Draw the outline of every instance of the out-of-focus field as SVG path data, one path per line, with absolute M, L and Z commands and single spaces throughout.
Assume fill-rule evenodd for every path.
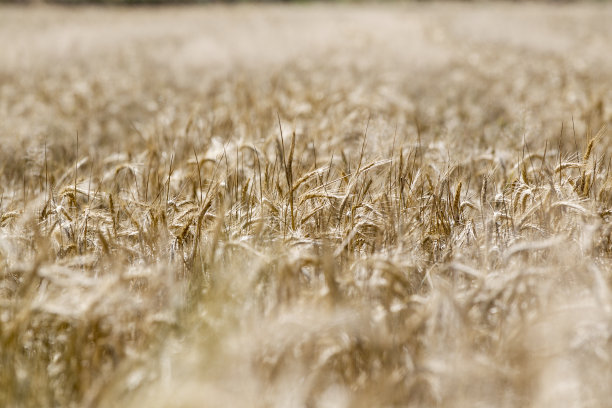
M 421 4 L 356 6 L 318 5 L 149 8 L 0 7 L 0 407 L 88 406 L 157 407 L 605 407 L 612 401 L 612 262 L 612 178 L 610 174 L 612 105 L 612 7 L 606 4 Z

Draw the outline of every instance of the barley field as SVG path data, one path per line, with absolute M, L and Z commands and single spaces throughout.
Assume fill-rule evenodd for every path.
M 612 129 L 612 6 L 606 3 L 540 4 L 411 3 L 368 5 L 333 4 L 200 6 L 151 8 L 0 6 L 0 407 L 608 407 L 612 398 Z

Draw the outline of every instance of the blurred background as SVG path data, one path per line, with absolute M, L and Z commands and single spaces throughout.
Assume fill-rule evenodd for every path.
M 39 3 L 54 4 L 63 4 L 67 5 L 74 4 L 95 4 L 118 5 L 139 5 L 172 4 L 199 4 L 222 3 L 306 3 L 403 3 L 408 3 L 412 2 L 419 3 L 432 2 L 429 0 L 325 0 L 321 1 L 301 0 L 0 0 L 0 4 L 35 4 Z M 542 1 L 535 0 L 534 2 L 549 3 L 569 3 L 584 2 L 603 3 L 607 0 L 540 0 Z M 459 3 L 466 2 L 470 2 L 470 0 L 446 0 L 446 2 L 454 2 Z M 522 0 L 506 0 L 505 2 L 515 3 L 528 2 Z M 491 0 L 483 0 L 486 2 L 491 2 Z M 534 1 L 527 1 L 530 3 Z M 483 2 L 482 0 L 477 2 Z

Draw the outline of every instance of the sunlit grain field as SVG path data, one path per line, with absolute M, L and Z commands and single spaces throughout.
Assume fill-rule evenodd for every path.
M 605 4 L 535 5 L 479 4 L 320 5 L 157 8 L 0 8 L 0 407 L 606 407 L 612 400 L 612 177 L 610 173 L 612 105 L 612 7 Z

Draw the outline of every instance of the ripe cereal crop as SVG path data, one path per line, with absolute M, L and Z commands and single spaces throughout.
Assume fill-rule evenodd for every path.
M 606 407 L 612 400 L 612 176 L 610 172 L 612 149 L 612 8 L 606 3 L 537 4 L 483 3 L 345 3 L 134 7 L 0 6 L 0 407 Z

